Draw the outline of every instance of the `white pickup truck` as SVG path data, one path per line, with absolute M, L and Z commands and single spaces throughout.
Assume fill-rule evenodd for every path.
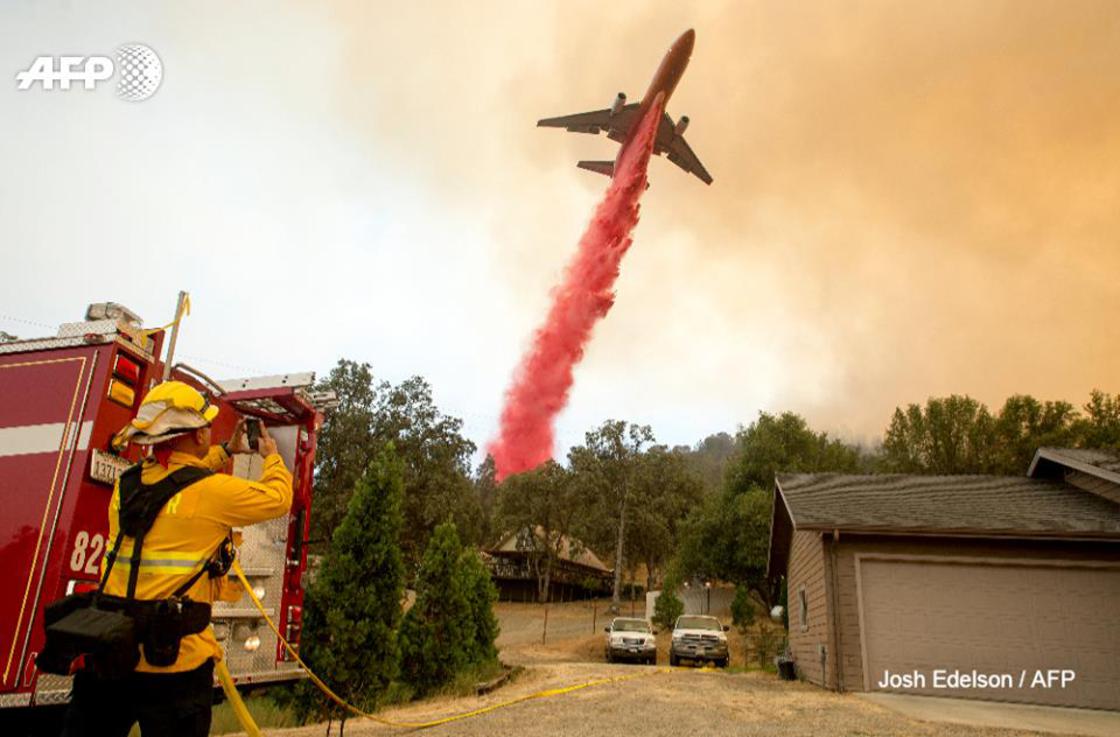
M 648 620 L 643 619 L 618 617 L 612 620 L 611 624 L 604 629 L 607 634 L 605 654 L 607 662 L 630 660 L 655 665 L 657 656 L 655 633 Z
M 696 663 L 711 662 L 720 667 L 727 667 L 729 663 L 729 651 L 726 633 L 730 627 L 721 624 L 717 618 L 709 616 L 683 615 L 677 619 L 673 629 L 670 651 L 670 665 L 677 666 L 683 659 Z

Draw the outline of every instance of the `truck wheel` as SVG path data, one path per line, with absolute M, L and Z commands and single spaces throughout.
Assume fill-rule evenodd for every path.
M 670 665 L 674 667 L 678 666 L 680 661 L 678 657 L 674 654 L 670 654 Z
M 729 656 L 728 658 L 724 658 L 718 661 L 717 662 L 717 667 L 723 668 L 727 668 L 729 665 Z
M 613 661 L 613 656 L 610 650 L 607 650 L 605 655 L 605 659 L 607 663 L 612 663 Z

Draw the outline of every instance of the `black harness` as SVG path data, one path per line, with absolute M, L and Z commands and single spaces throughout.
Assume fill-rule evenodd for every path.
M 35 662 L 40 669 L 48 673 L 69 674 L 74 660 L 83 655 L 87 665 L 106 678 L 119 678 L 131 673 L 139 662 L 141 646 L 146 662 L 156 666 L 169 666 L 177 660 L 182 637 L 202 631 L 210 623 L 211 607 L 209 603 L 194 601 L 185 595 L 206 572 L 214 576 L 225 574 L 218 562 L 227 560 L 231 539 L 225 539 L 209 560 L 167 599 L 137 600 L 135 594 L 141 565 L 144 539 L 167 502 L 189 486 L 212 474 L 208 470 L 192 467 L 180 468 L 153 485 L 142 484 L 140 465 L 134 465 L 120 476 L 119 530 L 96 591 L 69 595 L 48 605 L 44 612 L 47 642 Z M 133 539 L 128 582 L 125 597 L 103 593 L 125 536 Z

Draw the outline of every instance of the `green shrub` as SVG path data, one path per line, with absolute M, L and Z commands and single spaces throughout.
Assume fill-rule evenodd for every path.
M 680 583 L 674 578 L 666 578 L 660 594 L 655 601 L 653 620 L 658 626 L 671 629 L 675 625 L 676 619 L 684 613 L 684 605 L 682 600 L 677 596 L 676 592 Z
M 463 552 L 455 526 L 449 522 L 436 527 L 425 551 L 417 579 L 415 603 L 404 617 L 400 632 L 403 679 L 421 695 L 429 693 L 452 681 L 458 673 L 470 664 L 475 652 L 475 624 L 472 618 L 471 598 L 462 564 Z
M 751 652 L 756 653 L 758 665 L 764 668 L 772 667 L 771 659 L 780 649 L 783 634 L 771 620 L 762 603 L 752 596 L 749 589 L 741 584 L 736 587 L 735 596 L 731 605 L 732 621 L 743 638 L 745 661 L 749 663 L 751 659 Z
M 399 662 L 398 631 L 403 593 L 403 566 L 400 553 L 400 535 L 402 524 L 402 465 L 390 444 L 369 464 L 350 499 L 346 515 L 333 534 L 330 548 L 307 592 L 304 605 L 304 629 L 300 641 L 301 654 L 312 669 L 345 700 L 362 708 L 373 709 L 397 676 Z M 312 683 L 303 681 L 293 690 L 292 705 L 301 719 L 330 716 L 345 719 L 348 714 L 326 700 Z
M 741 584 L 736 586 L 735 595 L 731 605 L 732 622 L 742 634 L 746 634 L 748 629 L 756 622 L 758 613 L 756 604 L 751 598 L 747 587 Z
M 497 652 L 495 641 L 499 632 L 499 625 L 493 610 L 493 604 L 497 601 L 498 593 L 488 570 L 475 550 L 464 550 L 461 559 L 461 573 L 470 609 L 473 637 L 468 648 L 468 663 L 479 664 L 496 660 Z

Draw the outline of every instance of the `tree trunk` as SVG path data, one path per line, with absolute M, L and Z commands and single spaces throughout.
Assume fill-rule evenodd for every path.
M 621 612 L 621 600 L 620 596 L 623 559 L 626 513 L 627 505 L 625 495 L 620 505 L 619 523 L 615 555 L 611 610 L 612 614 L 617 615 Z
M 543 586 L 539 592 L 539 601 L 542 603 L 547 603 L 550 599 L 551 574 L 553 559 L 550 554 L 546 560 L 543 578 Z
M 544 575 L 541 569 L 539 554 L 530 554 L 529 563 L 531 572 L 537 583 L 538 593 L 536 599 L 543 602 L 542 594 L 544 579 Z

